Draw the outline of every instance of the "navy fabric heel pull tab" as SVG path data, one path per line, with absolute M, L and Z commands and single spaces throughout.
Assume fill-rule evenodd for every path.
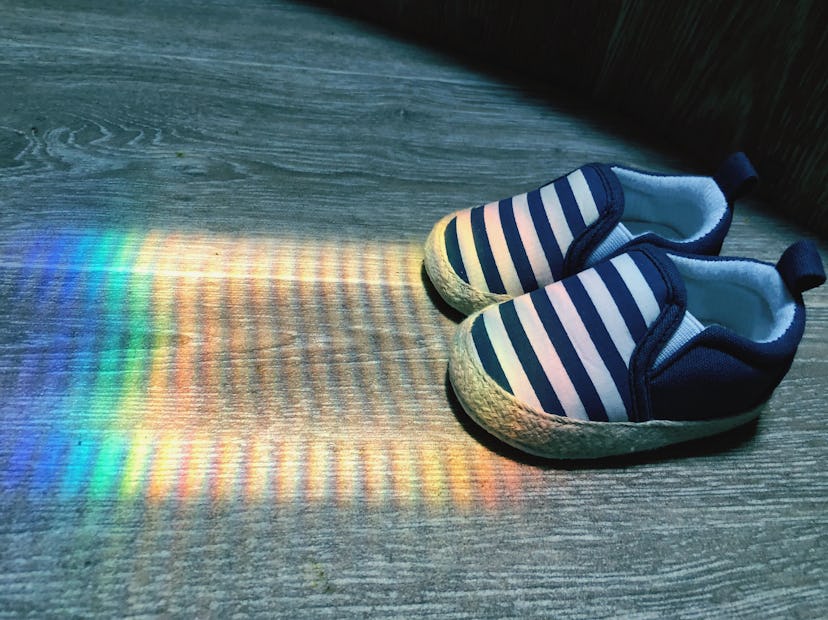
M 758 181 L 758 174 L 744 152 L 738 152 L 730 155 L 721 165 L 713 177 L 715 181 L 725 196 L 728 203 L 731 204 L 751 191 Z
M 826 281 L 826 275 L 820 255 L 815 244 L 807 240 L 800 240 L 788 247 L 778 261 L 776 268 L 790 291 L 796 295 L 821 285 Z

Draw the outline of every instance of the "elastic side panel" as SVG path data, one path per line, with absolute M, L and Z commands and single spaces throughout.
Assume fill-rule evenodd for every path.
M 662 350 L 659 354 L 654 364 L 654 369 L 660 366 L 675 354 L 680 348 L 703 330 L 704 326 L 689 312 L 685 312 L 681 322 Z
M 587 260 L 586 265 L 589 266 L 593 265 L 604 259 L 617 251 L 632 240 L 633 236 L 622 223 L 618 223 L 605 239 L 596 247 Z

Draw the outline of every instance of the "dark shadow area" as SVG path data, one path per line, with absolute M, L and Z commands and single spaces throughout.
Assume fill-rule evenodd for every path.
M 815 0 L 802 0 L 793 12 L 785 5 L 756 4 L 746 0 L 729 3 L 627 3 L 620 0 L 572 2 L 558 0 L 511 3 L 504 0 L 424 0 L 416 3 L 409 0 L 300 0 L 351 19 L 358 19 L 397 37 L 441 51 L 474 71 L 487 73 L 528 93 L 592 119 L 611 119 L 613 134 L 623 125 L 623 138 L 645 139 L 649 145 L 670 144 L 669 153 L 679 149 L 694 159 L 693 171 L 707 170 L 732 151 L 745 150 L 752 158 L 764 180 L 759 192 L 773 203 L 774 211 L 790 217 L 819 235 L 828 235 L 828 150 L 828 127 L 821 117 L 828 98 L 828 40 L 823 36 L 828 17 L 828 4 Z
M 600 131 L 641 147 L 669 153 L 675 158 L 674 162 L 689 171 L 705 174 L 712 172 L 721 158 L 714 156 L 694 157 L 692 152 L 678 152 L 665 133 L 644 124 L 615 107 L 608 101 L 595 101 L 584 86 L 546 77 L 531 64 L 517 67 L 512 57 L 488 52 L 479 45 L 463 45 L 469 42 L 468 38 L 455 41 L 448 40 L 437 32 L 427 33 L 424 21 L 416 27 L 397 24 L 382 9 L 372 14 L 370 8 L 378 8 L 371 2 L 362 4 L 332 0 L 295 0 L 300 3 L 329 11 L 344 19 L 361 24 L 372 31 L 410 44 L 426 48 L 468 71 L 489 77 L 519 91 L 528 101 L 554 107 L 556 111 L 584 120 Z M 553 154 L 557 147 L 550 143 L 548 151 Z M 539 184 L 548 179 L 538 179 Z M 422 18 L 429 13 L 425 9 Z M 415 13 L 422 9 L 412 8 Z
M 467 317 L 446 303 L 437 291 L 430 279 L 424 265 L 421 266 L 421 278 L 424 288 L 429 299 L 442 314 L 455 323 L 459 324 Z
M 598 459 L 566 460 L 544 458 L 526 453 L 506 443 L 489 433 L 481 427 L 466 413 L 455 394 L 446 372 L 445 387 L 447 399 L 454 415 L 463 428 L 467 432 L 479 443 L 496 454 L 523 464 L 544 469 L 555 469 L 571 471 L 584 470 L 612 469 L 656 463 L 669 460 L 710 457 L 736 448 L 751 440 L 756 434 L 758 426 L 758 418 L 742 426 L 720 434 L 653 450 L 626 455 L 613 456 Z
M 579 73 L 572 68 L 572 79 L 555 79 L 557 72 L 546 73 L 533 63 L 518 64 L 514 53 L 506 55 L 503 48 L 489 49 L 473 36 L 475 25 L 482 27 L 489 19 L 480 19 L 470 26 L 466 36 L 456 39 L 446 36 L 445 28 L 429 29 L 426 20 L 437 8 L 435 2 L 411 3 L 406 7 L 406 16 L 418 16 L 412 23 L 400 24 L 398 18 L 389 7 L 395 3 L 371 2 L 353 2 L 346 0 L 295 0 L 300 3 L 330 11 L 343 19 L 359 23 L 370 30 L 412 45 L 423 47 L 472 72 L 488 76 L 520 92 L 529 101 L 554 106 L 558 112 L 585 120 L 595 127 L 624 141 L 681 157 L 675 161 L 688 170 L 704 174 L 710 173 L 719 162 L 717 157 L 693 157 L 691 153 L 678 153 L 666 134 L 624 113 L 607 100 L 597 101 L 590 97 L 586 86 L 574 78 Z M 582 41 L 571 41 L 570 46 L 583 45 Z M 550 145 L 550 151 L 554 152 L 554 146 Z

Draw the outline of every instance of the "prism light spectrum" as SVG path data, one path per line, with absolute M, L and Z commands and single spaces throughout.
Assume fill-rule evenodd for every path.
M 152 501 L 205 499 L 291 503 L 373 504 L 493 508 L 521 497 L 539 476 L 538 470 L 496 455 L 469 436 L 453 416 L 444 387 L 447 352 L 454 326 L 429 301 L 422 278 L 420 244 L 274 238 L 152 231 L 65 230 L 15 233 L 0 244 L 0 294 L 7 337 L 0 350 L 0 490 L 34 497 L 145 498 Z

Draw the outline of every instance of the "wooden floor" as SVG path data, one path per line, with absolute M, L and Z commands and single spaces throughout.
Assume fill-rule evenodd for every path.
M 828 286 L 806 294 L 810 321 L 794 365 L 756 425 L 724 437 L 634 458 L 577 464 L 528 459 L 476 430 L 459 409 L 446 383 L 447 344 L 458 318 L 439 304 L 423 279 L 421 244 L 433 222 L 448 211 L 523 191 L 588 161 L 616 161 L 645 168 L 692 171 L 693 163 L 620 121 L 321 10 L 283 0 L 113 3 L 7 0 L 0 3 L 0 588 L 0 618 L 98 617 L 492 617 L 819 617 L 828 609 L 828 443 L 825 432 L 828 378 Z M 760 203 L 740 204 L 725 252 L 775 261 L 789 242 L 809 234 L 774 218 Z

